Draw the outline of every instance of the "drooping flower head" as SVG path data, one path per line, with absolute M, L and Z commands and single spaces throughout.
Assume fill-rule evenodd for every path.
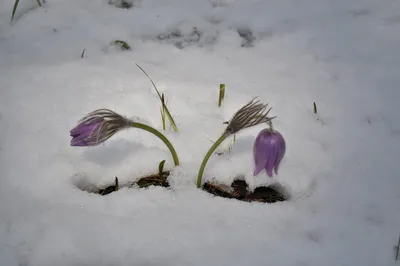
M 254 143 L 253 149 L 253 153 L 255 165 L 254 175 L 258 175 L 263 169 L 265 169 L 269 177 L 272 177 L 274 169 L 277 175 L 279 165 L 284 156 L 286 148 L 285 141 L 283 137 L 278 131 L 274 130 L 264 129 L 258 135 Z
M 71 146 L 96 146 L 104 142 L 112 136 L 117 132 L 125 128 L 129 127 L 132 121 L 108 109 L 99 109 L 92 112 L 87 115 L 80 120 L 78 125 L 70 131 L 70 135 L 72 138 L 71 142 Z
M 275 117 L 267 117 L 268 113 L 270 112 L 271 108 L 267 109 L 268 104 L 264 104 L 257 101 L 253 101 L 257 98 L 253 98 L 250 102 L 237 111 L 229 123 L 225 131 L 226 135 L 234 134 L 238 132 L 243 129 L 248 128 L 271 120 Z
M 224 132 L 212 146 L 207 153 L 204 158 L 199 170 L 197 180 L 197 187 L 200 188 L 205 167 L 210 157 L 217 147 L 228 137 L 233 134 L 235 134 L 244 129 L 266 122 L 270 122 L 273 118 L 267 116 L 271 108 L 267 109 L 267 104 L 260 103 L 253 98 L 252 100 L 237 111 L 229 122 Z

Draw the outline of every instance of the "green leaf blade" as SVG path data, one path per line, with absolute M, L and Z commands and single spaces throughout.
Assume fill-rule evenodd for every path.
M 157 93 L 162 104 L 162 107 L 172 127 L 175 132 L 178 132 L 178 128 L 172 116 L 165 103 L 161 94 L 156 86 L 154 82 L 142 67 L 135 63 L 138 68 L 146 75 L 152 84 Z
M 19 0 L 15 0 L 14 6 L 13 7 L 11 20 L 12 22 L 15 16 L 16 11 L 19 3 Z
M 158 169 L 160 177 L 162 176 L 164 167 L 166 160 L 162 160 L 159 164 Z

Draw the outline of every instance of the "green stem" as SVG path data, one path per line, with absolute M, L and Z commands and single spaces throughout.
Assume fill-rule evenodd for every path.
M 16 12 L 17 6 L 18 8 L 19 0 L 15 0 L 15 1 L 12 12 L 11 21 L 13 20 Z
M 270 133 L 273 133 L 274 132 L 273 127 L 273 125 L 271 121 L 269 121 L 267 122 L 270 128 L 268 129 Z
M 166 145 L 170 151 L 174 161 L 175 166 L 177 166 L 179 165 L 179 161 L 178 156 L 173 146 L 169 140 L 160 132 L 152 127 L 146 125 L 141 123 L 133 122 L 131 123 L 132 127 L 139 128 L 149 132 L 153 134 L 162 140 Z
M 223 133 L 219 138 L 212 146 L 205 156 L 203 160 L 200 168 L 198 173 L 197 182 L 197 188 L 201 188 L 202 178 L 204 171 L 205 167 L 210 157 L 216 149 L 229 135 L 228 133 Z

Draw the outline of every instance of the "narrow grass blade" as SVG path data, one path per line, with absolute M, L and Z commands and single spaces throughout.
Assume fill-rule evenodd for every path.
M 163 160 L 159 163 L 159 167 L 158 167 L 160 178 L 162 176 L 164 167 L 166 161 L 164 160 Z
M 170 122 L 172 127 L 175 132 L 178 132 L 178 129 L 174 120 L 172 116 L 166 106 L 165 104 L 164 106 L 165 110 L 165 114 L 166 114 Z
M 162 107 L 160 107 L 160 112 L 162 120 L 162 125 L 164 132 L 166 129 L 165 116 L 165 112 L 164 114 Z
M 162 122 L 163 129 L 164 131 L 166 130 L 166 126 L 165 111 L 164 105 L 165 103 L 164 98 L 164 94 L 162 94 L 162 102 L 163 104 L 161 108 L 160 107 Z
M 221 107 L 222 103 L 224 99 L 225 91 L 225 84 L 220 84 L 219 94 L 218 107 Z
M 15 16 L 16 11 L 19 3 L 19 0 L 15 0 L 15 1 L 12 12 L 11 20 L 12 22 Z M 42 7 L 42 2 L 41 4 L 40 0 L 36 0 L 39 7 Z M 44 3 L 46 2 L 43 0 L 43 4 Z
M 137 64 L 136 64 L 141 71 L 148 77 L 151 82 L 157 93 L 160 98 L 161 101 L 161 97 L 162 97 L 154 82 L 152 80 L 142 67 L 141 67 Z
M 313 102 L 314 114 L 317 114 L 317 107 L 315 102 Z
M 119 184 L 118 179 L 119 178 L 115 177 L 115 191 L 118 191 L 119 189 Z
M 398 244 L 396 248 L 396 253 L 395 260 L 397 261 L 399 259 L 400 253 L 400 234 L 399 237 Z
M 145 70 L 136 63 L 135 63 L 140 70 L 146 75 L 152 84 L 158 95 L 162 104 L 162 106 L 168 119 L 169 120 L 172 127 L 175 132 L 178 132 L 178 129 L 175 122 L 166 105 L 162 100 L 162 96 L 157 88 L 155 84 L 148 74 L 145 71 Z
M 11 21 L 13 21 L 15 15 L 19 2 L 19 0 L 15 0 L 14 6 L 13 7 Z
M 84 57 L 86 49 L 83 49 L 82 53 L 81 54 L 81 59 Z

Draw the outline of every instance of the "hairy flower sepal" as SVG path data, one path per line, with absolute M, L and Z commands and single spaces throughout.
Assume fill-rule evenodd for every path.
M 207 163 L 209 159 L 213 153 L 222 142 L 232 134 L 236 134 L 243 129 L 251 127 L 272 120 L 273 118 L 267 116 L 271 108 L 267 109 L 268 104 L 263 104 L 258 101 L 259 100 L 255 101 L 255 97 L 247 104 L 237 111 L 233 117 L 230 121 L 224 132 L 212 146 L 205 156 L 203 160 L 198 173 L 197 182 L 197 187 L 200 188 L 202 183 L 202 177 Z
M 70 135 L 72 138 L 71 142 L 71 146 L 96 146 L 104 142 L 114 135 L 114 134 L 123 129 L 128 128 L 133 121 L 130 120 L 108 109 L 98 109 L 88 114 L 82 118 L 79 122 L 79 124 L 70 131 Z
M 99 109 L 90 113 L 81 119 L 76 127 L 73 128 L 70 132 L 70 136 L 72 137 L 71 146 L 96 146 L 104 142 L 120 131 L 131 127 L 135 128 L 139 128 L 149 132 L 161 139 L 168 148 L 173 158 L 175 166 L 179 166 L 179 160 L 176 152 L 170 141 L 160 132 L 152 127 L 141 123 L 135 122 L 132 120 L 122 116 L 108 109 Z

